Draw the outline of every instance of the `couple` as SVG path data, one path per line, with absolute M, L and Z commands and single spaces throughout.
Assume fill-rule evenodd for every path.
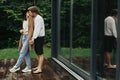
M 22 33 L 21 39 L 22 43 L 22 47 L 19 47 L 20 53 L 19 57 L 16 63 L 13 67 L 13 68 L 10 69 L 10 72 L 15 72 L 19 70 L 20 70 L 20 66 L 25 59 L 26 65 L 25 69 L 22 70 L 22 72 L 30 72 L 32 71 L 31 68 L 31 63 L 30 54 L 29 50 L 31 50 L 34 43 L 34 48 L 36 53 L 38 57 L 37 60 L 38 58 L 38 66 L 34 68 L 33 67 L 33 73 L 41 73 L 42 71 L 42 67 L 44 58 L 43 53 L 43 47 L 45 32 L 44 20 L 43 19 L 38 13 L 38 9 L 36 6 L 32 6 L 28 8 L 24 13 L 23 29 L 21 30 L 20 31 L 21 35 Z

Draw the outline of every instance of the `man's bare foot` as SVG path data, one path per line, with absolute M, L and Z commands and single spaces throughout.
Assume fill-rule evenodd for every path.
M 42 70 L 40 69 L 38 69 L 32 73 L 37 74 L 42 73 Z
M 107 68 L 111 68 L 115 69 L 116 67 L 116 65 L 108 65 Z
M 37 67 L 31 69 L 34 71 L 38 69 L 38 67 Z

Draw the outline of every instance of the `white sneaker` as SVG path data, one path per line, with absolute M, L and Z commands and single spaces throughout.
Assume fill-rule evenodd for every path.
M 18 67 L 18 68 L 14 66 L 13 68 L 9 69 L 9 71 L 13 73 L 19 71 L 20 69 L 20 67 Z
M 25 73 L 26 72 L 31 72 L 31 69 L 27 67 L 21 71 Z

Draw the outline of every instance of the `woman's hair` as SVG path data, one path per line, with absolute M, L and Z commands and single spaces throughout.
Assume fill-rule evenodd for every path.
M 26 10 L 23 10 L 22 15 L 24 20 L 27 20 L 26 15 L 26 14 L 28 11 L 28 9 L 24 9 Z

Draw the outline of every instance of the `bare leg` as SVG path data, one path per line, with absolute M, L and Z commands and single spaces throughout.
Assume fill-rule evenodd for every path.
M 38 55 L 38 66 L 36 71 L 33 72 L 36 73 L 42 72 L 42 68 L 44 59 L 44 55 L 42 54 L 43 55 Z
M 32 70 L 37 70 L 38 68 L 38 64 L 36 67 L 32 68 Z M 39 56 L 37 56 L 37 60 L 39 61 Z M 39 63 L 39 62 L 38 61 L 38 63 Z
M 108 66 L 107 62 L 106 53 L 104 56 L 104 66 Z
M 116 65 L 112 65 L 110 52 L 106 52 L 106 58 L 108 66 L 108 68 L 116 68 Z
M 109 52 L 106 52 L 106 59 L 109 67 L 110 66 L 112 65 L 111 62 L 111 57 Z
M 42 71 L 42 69 L 44 58 L 43 54 L 41 55 L 39 55 L 38 68 L 38 69 Z

